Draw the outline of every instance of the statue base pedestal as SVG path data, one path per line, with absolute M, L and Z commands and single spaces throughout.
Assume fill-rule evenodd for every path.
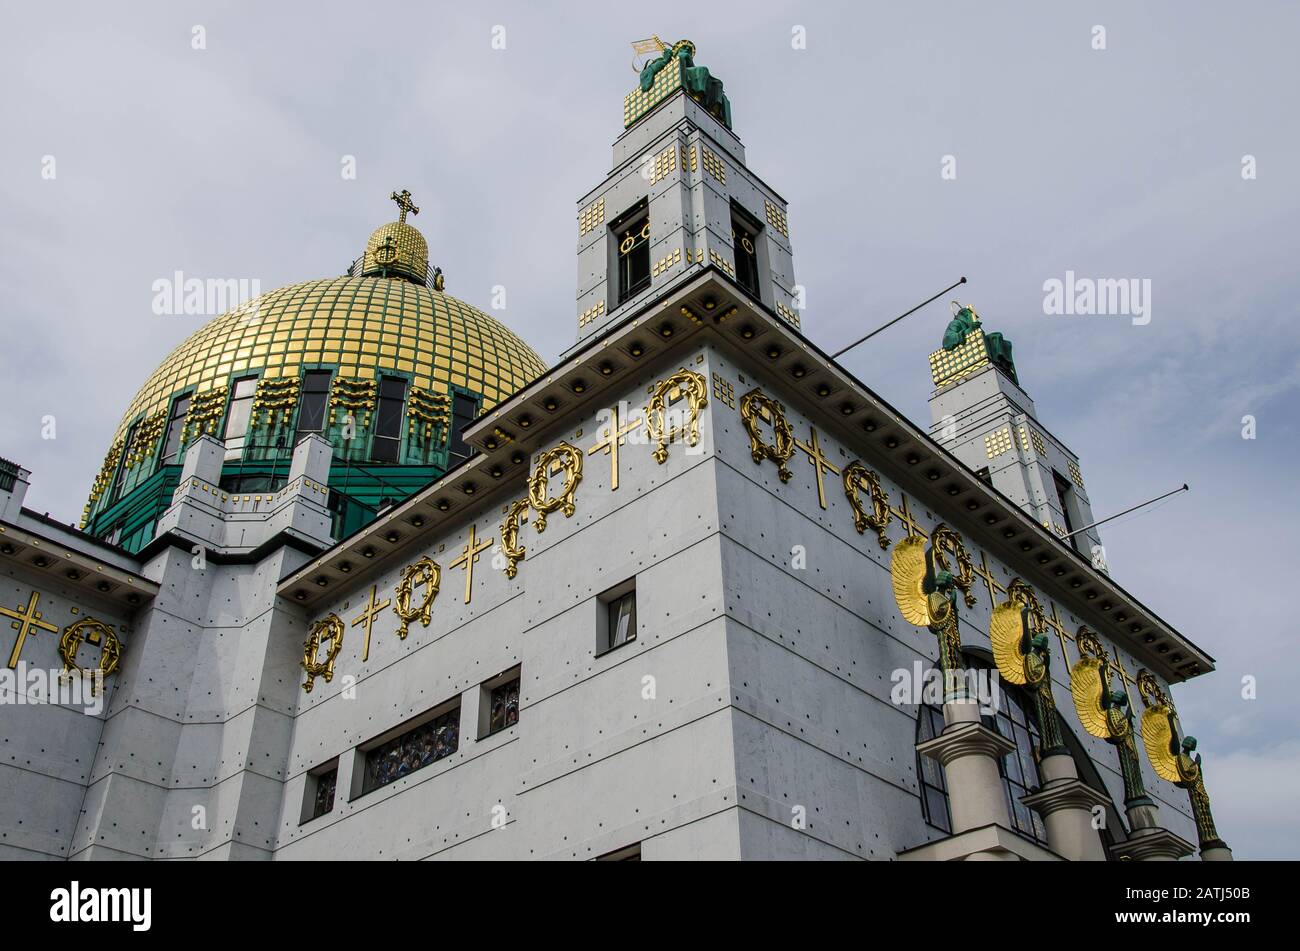
M 1021 801 L 1042 814 L 1050 848 L 1065 859 L 1075 861 L 1105 861 L 1106 854 L 1094 822 L 1094 810 L 1109 803 L 1108 797 L 1079 780 L 1074 760 L 1067 753 L 1044 757 L 1038 766 L 1043 785 L 1038 792 L 1022 797 Z
M 1162 828 L 1144 828 L 1134 832 L 1128 840 L 1112 847 L 1111 851 L 1113 855 L 1122 860 L 1145 861 L 1158 861 L 1177 860 L 1193 853 L 1196 849 L 1193 845 L 1175 834 Z
M 940 736 L 916 745 L 917 753 L 936 759 L 943 766 L 948 789 L 954 834 L 994 825 L 1006 828 L 1010 823 L 999 765 L 1000 758 L 1015 749 L 1015 743 L 981 724 L 978 704 L 974 702 L 949 702 L 944 707 L 946 726 Z

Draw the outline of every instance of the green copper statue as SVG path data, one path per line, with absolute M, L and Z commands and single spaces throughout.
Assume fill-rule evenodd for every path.
M 640 89 L 644 92 L 649 92 L 658 73 L 675 58 L 680 60 L 684 86 L 692 97 L 702 104 L 707 111 L 724 124 L 727 128 L 731 128 L 731 115 L 729 99 L 724 94 L 722 81 L 712 76 L 707 67 L 695 66 L 693 59 L 695 47 L 690 40 L 681 40 L 665 48 L 658 57 L 646 63 L 640 71 Z
M 953 301 L 951 304 L 953 316 L 945 331 L 942 345 L 944 350 L 954 350 L 966 342 L 967 335 L 976 328 L 982 329 L 979 316 L 972 307 Z M 1018 381 L 1012 356 L 1012 343 L 1000 333 L 984 333 L 984 340 L 989 360 L 1001 369 L 1018 385 Z

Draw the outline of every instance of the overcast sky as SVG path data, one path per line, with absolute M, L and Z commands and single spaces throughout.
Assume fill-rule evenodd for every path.
M 550 363 L 575 337 L 576 199 L 604 179 L 632 76 L 630 41 L 650 34 L 696 41 L 699 62 L 724 80 L 751 169 L 788 200 L 796 279 L 808 289 L 803 329 L 829 352 L 966 275 L 962 298 L 1014 342 L 1018 372 L 1045 425 L 1077 453 L 1098 518 L 1188 481 L 1193 491 L 1102 529 L 1115 579 L 1217 659 L 1219 671 L 1174 691 L 1187 730 L 1198 737 L 1220 832 L 1240 857 L 1300 857 L 1300 705 L 1292 569 L 1297 540 L 1295 399 L 1300 378 L 1297 253 L 1300 87 L 1300 8 L 1290 3 L 881 3 L 435 4 L 431 3 L 10 4 L 0 36 L 0 269 L 4 406 L 0 453 L 34 471 L 28 507 L 75 521 L 123 410 L 153 367 L 207 318 L 155 316 L 152 282 L 173 275 L 258 279 L 263 289 L 341 273 L 375 226 L 394 217 L 389 191 L 410 188 L 448 292 L 487 309 L 494 284 L 508 289 L 504 319 Z M 859 378 L 922 425 L 929 424 L 927 354 L 938 345 L 949 311 L 938 303 L 855 351 L 844 361 Z M 1152 319 L 1044 315 L 1043 283 L 1070 270 L 1083 277 L 1150 279 Z M 341 177 L 343 156 L 356 156 L 356 180 Z M 1242 439 L 1244 415 L 1256 418 L 1257 439 Z M 956 179 L 941 178 L 943 156 L 955 156 Z M 1243 699 L 1243 677 L 1257 678 L 1257 699 Z M 44 416 L 55 416 L 56 439 L 42 439 Z M 805 28 L 806 50 L 791 47 L 795 27 Z M 1242 178 L 1245 155 L 1254 156 L 1256 178 Z M 206 49 L 193 49 L 194 26 L 203 26 Z M 505 50 L 492 48 L 495 26 L 504 27 Z M 1105 27 L 1105 50 L 1094 49 L 1095 26 Z

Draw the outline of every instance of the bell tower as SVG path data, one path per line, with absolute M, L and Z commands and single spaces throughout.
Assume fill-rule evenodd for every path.
M 623 132 L 613 145 L 613 167 L 603 182 L 578 202 L 578 273 L 576 311 L 578 344 L 640 309 L 699 269 L 712 267 L 792 325 L 799 325 L 785 200 L 747 168 L 744 147 L 732 129 L 730 104 L 720 80 L 694 61 L 695 47 L 689 39 L 667 44 L 655 37 L 632 45 L 645 59 L 635 87 L 624 97 Z
M 1012 342 L 999 333 L 986 333 L 974 308 L 952 302 L 953 317 L 944 333 L 943 346 L 929 356 L 934 391 L 929 401 L 932 415 L 931 436 L 986 482 L 1005 495 L 1044 526 L 1062 536 L 1097 567 L 1105 571 L 1105 557 L 1096 528 L 1071 535 L 1094 521 L 1077 455 L 1039 422 L 1033 402 L 1021 386 L 1012 356 Z

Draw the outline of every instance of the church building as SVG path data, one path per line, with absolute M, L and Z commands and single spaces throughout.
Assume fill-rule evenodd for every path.
M 1109 577 L 1079 458 L 1037 415 L 1007 340 L 964 303 L 933 333 L 931 423 L 910 421 L 805 337 L 786 200 L 750 168 L 722 81 L 697 61 L 694 44 L 653 40 L 624 110 L 609 174 L 577 202 L 576 341 L 551 368 L 501 321 L 447 293 L 406 191 L 393 193 L 399 216 L 375 230 L 345 274 L 275 289 L 205 324 L 164 359 L 124 412 L 76 529 L 22 507 L 31 473 L 0 459 L 0 732 L 0 859 L 525 859 L 1230 860 L 1211 815 L 1200 756 L 1176 714 L 1175 685 L 1213 670 L 1214 660 Z

